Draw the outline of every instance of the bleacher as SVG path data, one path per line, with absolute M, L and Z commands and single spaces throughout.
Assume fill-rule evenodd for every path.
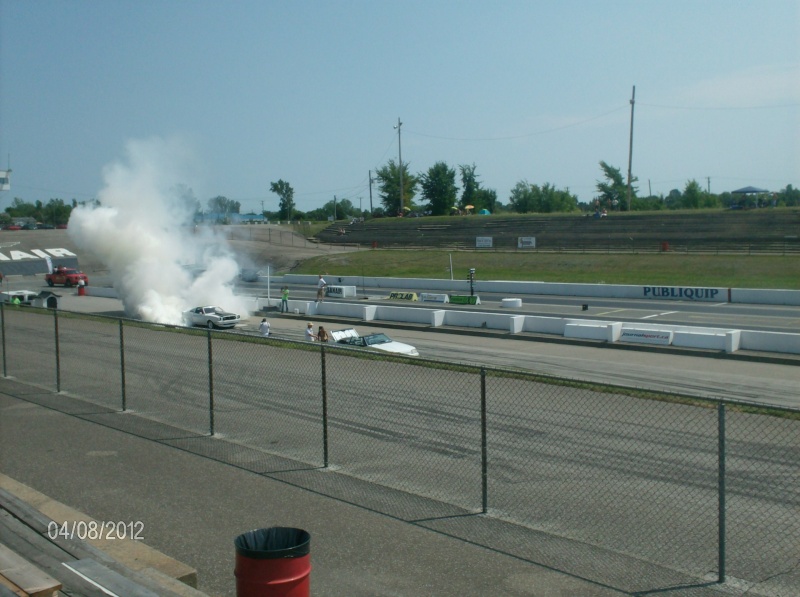
M 686 213 L 660 212 L 643 214 L 613 213 L 601 218 L 582 215 L 543 215 L 453 216 L 410 218 L 383 218 L 366 220 L 362 222 L 335 222 L 316 236 L 320 242 L 334 244 L 356 244 L 367 247 L 394 248 L 418 247 L 423 248 L 462 249 L 475 248 L 477 237 L 491 237 L 494 249 L 516 249 L 519 237 L 534 237 L 537 251 L 625 251 L 650 252 L 673 251 L 698 252 L 743 252 L 800 253 L 800 208 L 764 208 L 753 210 Z

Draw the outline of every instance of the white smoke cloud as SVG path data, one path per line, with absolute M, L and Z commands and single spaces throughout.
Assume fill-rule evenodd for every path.
M 194 205 L 184 198 L 191 175 L 192 157 L 188 147 L 181 139 L 154 139 L 129 141 L 126 146 L 126 159 L 107 166 L 104 170 L 105 186 L 98 195 L 100 206 L 79 206 L 72 211 L 69 224 L 69 234 L 78 246 L 91 253 L 108 267 L 114 287 L 122 300 L 127 314 L 147 321 L 169 324 L 182 324 L 182 311 L 201 305 L 215 305 L 247 316 L 247 308 L 242 299 L 233 294 L 233 284 L 238 272 L 238 265 L 225 239 L 201 226 L 198 230 L 193 224 Z M 195 266 L 203 272 L 196 278 L 186 266 Z

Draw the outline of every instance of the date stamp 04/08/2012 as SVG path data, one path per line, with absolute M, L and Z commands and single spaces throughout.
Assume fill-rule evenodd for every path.
M 130 540 L 143 541 L 144 525 L 143 521 L 80 521 L 48 522 L 47 535 L 49 539 L 54 540 L 60 538 L 86 540 Z

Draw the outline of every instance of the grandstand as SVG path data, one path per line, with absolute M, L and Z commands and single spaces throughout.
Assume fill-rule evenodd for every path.
M 535 238 L 535 251 L 593 252 L 602 251 L 754 253 L 800 253 L 800 208 L 764 208 L 750 210 L 732 210 L 709 212 L 683 212 L 613 213 L 605 217 L 536 214 L 483 216 L 478 215 L 407 218 L 382 218 L 349 222 L 335 222 L 315 236 L 319 242 L 388 248 L 415 247 L 451 249 L 475 249 L 477 237 L 491 237 L 493 249 L 517 249 L 519 238 Z

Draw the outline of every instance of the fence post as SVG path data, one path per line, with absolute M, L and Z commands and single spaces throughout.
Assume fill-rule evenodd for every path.
M 3 363 L 3 377 L 8 377 L 7 370 L 7 363 L 6 358 L 7 354 L 6 347 L 5 320 L 5 314 L 4 303 L 0 301 L 0 325 L 2 328 L 2 341 Z
M 488 513 L 488 457 L 487 434 L 487 419 L 486 396 L 486 369 L 482 366 L 480 371 L 481 389 L 481 458 L 482 462 L 481 466 L 482 484 L 482 513 Z
M 121 394 L 122 410 L 124 413 L 127 409 L 126 396 L 125 360 L 123 325 L 123 320 L 119 318 L 119 331 L 120 353 L 121 388 Z
M 328 429 L 327 396 L 326 352 L 324 345 L 321 345 L 321 371 L 322 393 L 322 412 L 323 434 L 323 465 L 325 469 L 329 466 L 329 446 Z
M 725 422 L 725 407 L 724 403 L 719 403 L 717 408 L 718 420 L 718 583 L 724 583 L 726 579 L 726 489 L 725 485 L 726 479 L 726 445 Z
M 58 394 L 61 390 L 60 377 L 60 356 L 59 333 L 58 309 L 53 309 L 54 321 L 55 350 L 56 370 L 56 391 Z
M 209 435 L 214 437 L 215 431 L 214 408 L 214 394 L 213 371 L 213 361 L 212 338 L 212 334 L 210 329 L 207 329 L 208 364 L 209 399 Z

